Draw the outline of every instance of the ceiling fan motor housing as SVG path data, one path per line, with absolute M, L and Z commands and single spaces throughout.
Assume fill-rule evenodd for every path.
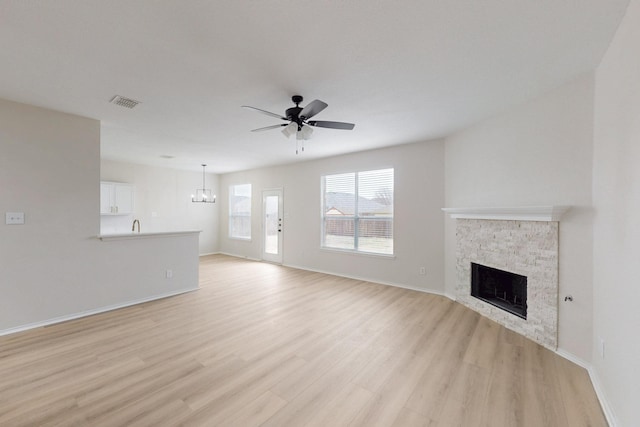
M 299 117 L 299 113 L 304 109 L 298 105 L 303 101 L 303 97 L 299 95 L 292 96 L 292 101 L 297 105 L 294 107 L 288 108 L 285 113 L 286 117 L 290 120 L 298 124 L 298 130 L 300 130 L 303 124 L 303 120 Z
M 299 114 L 301 110 L 302 112 L 303 107 L 292 107 L 287 109 L 285 114 L 286 114 L 287 119 L 291 120 L 292 121 L 299 122 Z

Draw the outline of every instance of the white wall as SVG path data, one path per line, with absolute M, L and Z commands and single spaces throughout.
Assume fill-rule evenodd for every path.
M 640 259 L 640 54 L 640 1 L 632 0 L 622 23 L 596 74 L 593 182 L 595 215 L 594 222 L 594 319 L 593 360 L 599 381 L 619 426 L 638 426 L 638 402 L 640 397 L 640 323 L 638 266 Z M 601 357 L 600 338 L 605 341 L 605 357 Z
M 593 92 L 593 74 L 588 74 L 547 94 L 447 138 L 445 146 L 446 168 L 446 207 L 571 205 L 572 209 L 560 221 L 559 274 L 559 348 L 586 362 L 591 360 L 592 312 L 592 220 L 591 196 Z M 455 220 L 446 219 L 446 290 L 452 295 L 455 284 Z M 573 303 L 564 303 L 563 298 L 570 293 L 574 298 Z
M 100 172 L 101 180 L 130 183 L 135 186 L 134 215 L 130 216 L 101 216 L 102 232 L 130 232 L 133 218 L 139 219 L 142 232 L 166 231 L 200 229 L 199 254 L 210 254 L 218 251 L 218 204 L 192 203 L 190 197 L 202 184 L 202 173 L 183 171 L 113 161 L 102 159 Z M 214 174 L 206 174 L 206 187 L 212 189 L 215 195 L 218 191 L 218 176 Z
M 221 175 L 220 180 L 220 247 L 221 252 L 257 259 L 261 258 L 261 190 L 272 188 L 284 188 L 284 264 L 351 277 L 442 293 L 444 289 L 443 262 L 443 216 L 440 210 L 444 201 L 444 189 L 443 144 L 441 140 L 411 144 L 271 168 Z M 395 167 L 395 207 L 394 230 L 395 258 L 390 258 L 342 253 L 320 249 L 321 223 L 321 175 Z M 228 185 L 251 183 L 253 192 L 252 209 L 252 242 L 228 239 Z M 426 268 L 426 275 L 418 275 L 421 266 Z
M 99 234 L 100 126 L 98 121 L 8 101 L 0 100 L 0 213 L 16 211 L 25 212 L 25 225 L 7 225 L 0 221 L 0 335 L 109 308 L 196 288 L 198 284 L 198 265 L 197 242 L 186 237 L 102 242 L 95 237 Z M 165 279 L 165 269 L 173 269 L 173 280 Z

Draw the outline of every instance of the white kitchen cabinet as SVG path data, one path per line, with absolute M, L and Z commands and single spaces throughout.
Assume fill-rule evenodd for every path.
M 134 189 L 133 185 L 124 183 L 108 182 L 100 182 L 100 211 L 101 215 L 125 215 L 133 213 L 133 205 Z

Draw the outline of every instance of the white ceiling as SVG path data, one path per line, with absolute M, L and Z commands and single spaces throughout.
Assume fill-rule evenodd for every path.
M 102 157 L 143 164 L 197 170 L 203 162 L 209 165 L 206 171 L 221 173 L 438 138 L 529 99 L 596 67 L 623 16 L 628 0 L 315 0 L 192 0 L 186 1 L 134 0 L 0 0 L 0 97 L 102 120 Z M 283 115 L 294 93 L 305 96 L 305 104 L 317 97 L 330 105 L 314 119 L 356 122 L 354 131 L 316 128 L 303 154 L 295 155 L 295 139 L 287 139 L 277 130 L 251 134 L 250 130 L 280 121 L 239 107 L 247 104 Z M 116 93 L 143 102 L 131 111 L 108 102 Z

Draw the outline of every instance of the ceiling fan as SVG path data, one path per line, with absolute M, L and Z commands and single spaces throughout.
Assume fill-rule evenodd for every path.
M 323 110 L 329 105 L 324 102 L 316 99 L 304 107 L 298 105 L 303 101 L 303 97 L 299 95 L 295 95 L 291 98 L 296 107 L 287 108 L 284 116 L 254 107 L 245 105 L 241 107 L 254 110 L 267 115 L 273 117 L 289 122 L 255 129 L 251 132 L 257 132 L 279 128 L 283 128 L 282 132 L 287 138 L 295 133 L 297 140 L 309 140 L 313 131 L 311 127 L 319 127 L 335 129 L 352 130 L 356 124 L 342 122 L 309 120 Z

